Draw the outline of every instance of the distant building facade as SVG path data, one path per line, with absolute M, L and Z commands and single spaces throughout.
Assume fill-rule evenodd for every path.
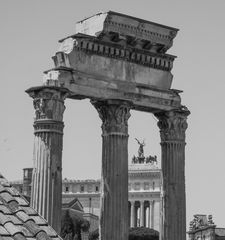
M 217 228 L 212 219 L 212 215 L 209 215 L 207 219 L 207 215 L 197 214 L 195 216 L 194 214 L 194 218 L 190 223 L 190 227 L 188 232 L 189 240 L 225 240 L 225 228 Z
M 160 218 L 161 180 L 161 170 L 158 166 L 156 156 L 145 157 L 144 154 L 143 148 L 145 144 L 140 142 L 136 139 L 139 144 L 138 156 L 133 156 L 132 162 L 129 166 L 128 175 L 129 207 L 129 211 L 130 227 L 140 227 L 142 226 L 154 229 L 159 231 Z M 74 199 L 77 199 L 82 206 L 82 214 L 84 215 L 92 221 L 92 226 L 98 226 L 98 221 L 100 214 L 100 197 L 101 187 L 100 180 L 73 180 L 65 178 L 62 182 L 62 204 L 73 203 Z M 18 181 L 12 182 L 13 186 L 29 199 L 31 192 L 32 168 L 25 168 L 23 174 L 23 181 Z
M 136 227 L 143 226 L 159 230 L 160 199 L 161 187 L 161 169 L 158 168 L 156 163 L 134 163 L 129 166 L 129 203 L 130 225 L 132 227 Z M 100 180 L 75 180 L 63 179 L 63 198 L 77 198 L 81 203 L 83 207 L 84 212 L 93 214 L 99 216 L 100 212 Z

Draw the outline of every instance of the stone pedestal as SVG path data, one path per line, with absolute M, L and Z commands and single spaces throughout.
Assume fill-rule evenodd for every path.
M 158 124 L 159 129 L 160 127 L 161 145 L 162 153 L 161 157 L 162 161 L 163 195 L 163 208 L 161 240 L 186 240 L 186 208 L 185 185 L 185 132 L 187 128 L 187 117 L 190 113 L 186 108 L 182 108 L 179 110 L 159 113 L 154 115 L 159 119 Z
M 34 164 L 32 180 L 31 206 L 41 215 L 45 218 L 52 227 L 59 233 L 61 229 L 61 210 L 62 188 L 62 152 L 63 130 L 64 126 L 63 121 L 63 113 L 65 108 L 64 101 L 67 95 L 67 90 L 63 88 L 41 86 L 43 87 L 32 88 L 25 91 L 34 99 L 33 103 L 35 111 L 34 128 L 34 145 L 33 158 Z
M 128 214 L 128 120 L 130 116 L 130 107 L 128 102 L 117 100 L 108 100 L 106 101 L 92 101 L 92 103 L 96 108 L 103 123 L 102 124 L 102 180 L 101 198 L 100 229 L 100 240 L 128 240 L 128 227 L 129 223 Z

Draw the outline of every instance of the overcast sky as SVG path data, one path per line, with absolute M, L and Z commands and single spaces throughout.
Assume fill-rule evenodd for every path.
M 167 25 L 180 29 L 172 47 L 168 52 L 177 56 L 172 72 L 174 76 L 172 88 L 183 90 L 182 97 L 182 104 L 187 106 L 191 112 L 188 120 L 189 126 L 187 133 L 186 160 L 187 220 L 188 224 L 194 213 L 213 214 L 215 222 L 219 227 L 225 227 L 224 219 L 224 212 L 225 192 L 224 188 L 225 178 L 225 115 L 224 110 L 225 98 L 224 94 L 225 86 L 224 70 L 225 66 L 224 56 L 225 52 L 225 0 L 189 0 L 185 1 L 145 0 L 110 0 L 93 1 L 83 0 L 37 0 L 0 0 L 0 31 L 1 35 L 0 46 L 0 70 L 1 82 L 0 107 L 1 111 L 0 126 L 0 171 L 8 180 L 22 179 L 22 168 L 32 167 L 33 135 L 33 120 L 34 114 L 32 100 L 24 91 L 31 86 L 41 85 L 42 79 L 42 72 L 53 67 L 52 57 L 59 47 L 58 40 L 64 37 L 75 33 L 75 22 L 98 12 L 111 10 Z M 87 100 L 79 101 L 66 100 L 63 162 L 63 177 L 78 179 L 93 179 L 100 178 L 101 160 L 101 122 L 96 111 Z M 137 153 L 138 145 L 133 138 L 145 139 L 146 144 L 145 153 L 155 155 L 160 159 L 159 132 L 156 125 L 156 119 L 150 114 L 132 111 L 132 116 L 129 121 L 129 159 Z

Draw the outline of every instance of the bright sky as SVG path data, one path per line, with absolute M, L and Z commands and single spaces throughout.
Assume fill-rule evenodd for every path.
M 174 73 L 173 88 L 184 90 L 181 101 L 190 109 L 191 114 L 188 120 L 189 126 L 187 133 L 186 162 L 187 221 L 187 226 L 195 213 L 212 214 L 218 227 L 225 227 L 223 216 L 224 212 L 225 192 L 224 188 L 225 178 L 225 165 L 224 161 L 225 151 L 225 127 L 224 95 L 225 83 L 224 74 L 225 32 L 224 28 L 225 20 L 225 0 L 219 0 L 172 0 L 168 1 L 160 0 L 123 0 L 100 0 L 92 1 L 84 0 L 68 1 L 54 0 L 41 0 L 37 1 L 25 0 L 16 1 L 8 0 L 0 2 L 0 30 L 1 34 L 0 47 L 1 84 L 0 105 L 1 112 L 0 129 L 0 171 L 8 180 L 22 179 L 22 168 L 32 167 L 33 135 L 33 118 L 34 114 L 32 101 L 24 91 L 29 87 L 41 84 L 43 71 L 51 68 L 53 64 L 51 58 L 59 47 L 58 40 L 64 37 L 75 33 L 75 22 L 98 12 L 111 10 L 167 25 L 180 29 L 170 53 L 178 56 L 174 64 L 173 75 Z M 63 177 L 78 179 L 93 179 L 100 177 L 101 161 L 101 123 L 97 113 L 88 100 L 78 101 L 66 100 L 63 163 Z M 156 124 L 156 119 L 150 114 L 132 112 L 132 116 L 129 121 L 129 159 L 137 153 L 138 145 L 133 138 L 145 139 L 146 144 L 145 153 L 160 156 L 159 133 Z

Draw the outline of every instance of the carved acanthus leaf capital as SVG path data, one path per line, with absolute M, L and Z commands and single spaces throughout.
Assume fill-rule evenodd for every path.
M 188 126 L 187 121 L 187 117 L 190 113 L 190 111 L 185 107 L 180 108 L 182 109 L 172 110 L 174 111 L 156 113 L 155 116 L 159 119 L 158 124 L 157 124 L 160 130 L 161 141 L 163 142 L 170 141 L 185 141 L 185 132 Z
M 128 120 L 130 116 L 130 111 L 131 105 L 129 102 L 118 100 L 108 100 L 106 101 L 91 101 L 91 102 L 97 110 L 100 118 L 101 118 L 102 122 L 102 126 L 103 134 L 114 133 L 120 133 L 127 134 L 128 132 Z
M 34 88 L 28 89 L 27 92 L 33 99 L 33 104 L 35 112 L 35 121 L 42 120 L 48 120 L 61 121 L 61 123 L 63 119 L 63 115 L 65 108 L 64 101 L 67 96 L 68 96 L 68 92 L 66 89 L 58 87 L 48 87 L 42 86 L 44 87 Z

